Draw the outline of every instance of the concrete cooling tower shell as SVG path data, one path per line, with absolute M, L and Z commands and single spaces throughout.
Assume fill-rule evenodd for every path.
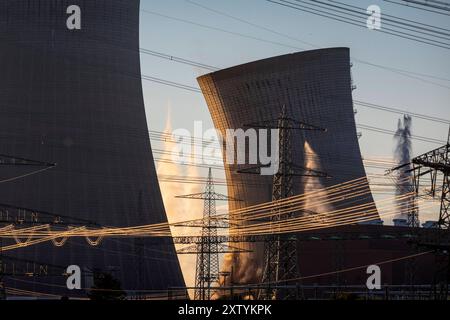
M 141 81 L 139 47 L 139 0 L 50 0 L 46 1 L 26 0 L 1 0 L 0 5 L 0 153 L 12 156 L 58 164 L 53 168 L 43 172 L 0 184 L 0 203 L 10 205 L 9 209 L 2 205 L 2 218 L 8 213 L 10 219 L 16 219 L 18 207 L 28 208 L 32 211 L 53 213 L 62 217 L 64 223 L 59 226 L 65 231 L 70 223 L 77 225 L 82 221 L 88 221 L 98 226 L 123 227 L 167 222 L 154 164 L 146 120 Z M 97 270 L 110 273 L 121 282 L 121 286 L 129 295 L 144 290 L 149 295 L 174 286 L 185 286 L 172 240 L 168 238 L 154 240 L 125 238 L 121 239 L 105 238 L 98 246 L 92 246 L 84 239 L 68 239 L 64 246 L 56 247 L 51 241 L 2 253 L 7 273 L 14 271 L 18 276 L 4 279 L 7 287 L 60 295 L 86 294 L 84 290 L 67 290 L 62 270 L 70 265 L 78 265 L 82 271 L 82 287 L 88 289 L 92 286 L 92 273 Z M 35 168 L 13 166 L 1 167 L 3 178 L 15 177 L 32 172 Z M 17 277 L 32 264 L 39 271 L 57 268 L 55 272 L 41 272 L 43 277 L 29 277 L 23 282 Z M 77 4 L 81 12 L 80 29 L 68 27 L 68 19 L 75 11 L 66 8 Z M 41 214 L 39 218 L 49 217 Z
M 215 126 L 224 137 L 227 129 L 247 128 L 246 124 L 253 124 L 278 118 L 283 105 L 286 105 L 288 115 L 300 121 L 326 129 L 326 132 L 293 130 L 293 162 L 298 165 L 326 172 L 332 178 L 295 177 L 294 182 L 295 194 L 313 191 L 324 187 L 328 187 L 366 176 L 361 156 L 355 123 L 352 99 L 352 85 L 349 54 L 349 48 L 327 48 L 284 55 L 248 63 L 200 76 L 198 81 L 212 117 Z M 272 176 L 237 173 L 243 167 L 233 164 L 225 164 L 229 196 L 243 201 L 230 202 L 230 210 L 272 201 Z M 254 253 L 240 255 L 226 260 L 234 264 L 235 282 L 246 283 L 259 280 L 262 266 L 261 246 L 240 244 L 244 247 L 256 249 Z M 377 212 L 367 183 L 361 196 L 331 204 L 310 206 L 309 210 L 321 213 L 366 203 L 366 211 Z

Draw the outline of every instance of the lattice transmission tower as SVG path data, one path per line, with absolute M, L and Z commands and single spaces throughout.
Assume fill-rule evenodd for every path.
M 176 198 L 199 199 L 204 200 L 203 219 L 197 220 L 187 223 L 174 224 L 174 226 L 180 226 L 201 227 L 201 239 L 192 245 L 177 251 L 180 254 L 197 254 L 194 300 L 210 300 L 214 291 L 214 284 L 219 282 L 219 253 L 234 252 L 244 252 L 246 251 L 224 245 L 222 241 L 218 241 L 218 228 L 230 228 L 227 219 L 216 217 L 216 201 L 220 200 L 224 201 L 229 200 L 239 201 L 238 200 L 215 192 L 211 168 L 209 169 L 206 186 L 204 192 L 178 196 Z
M 448 238 L 450 231 L 450 127 L 446 144 L 440 147 L 413 158 L 410 163 L 403 164 L 390 170 L 391 171 L 398 170 L 407 166 L 412 168 L 410 170 L 413 174 L 413 185 L 416 196 L 419 195 L 420 184 L 425 177 L 429 176 L 431 184 L 430 185 L 429 195 L 434 199 L 439 192 L 440 204 L 439 217 L 437 223 L 437 228 L 442 229 L 430 234 L 422 235 L 420 233 L 415 243 L 419 246 L 434 250 L 446 259 L 446 266 L 443 270 L 439 271 L 444 273 L 445 282 L 440 294 L 441 298 L 447 299 L 449 291 L 450 275 L 450 245 Z M 413 220 L 418 206 L 413 206 L 413 210 L 410 215 Z M 408 219 L 409 226 L 415 226 L 412 221 Z
M 275 207 L 271 215 L 270 220 L 272 224 L 272 231 L 270 236 L 264 244 L 264 254 L 265 260 L 262 281 L 265 289 L 259 294 L 259 298 L 268 300 L 277 299 L 287 300 L 296 298 L 298 294 L 296 289 L 291 286 L 284 288 L 279 288 L 288 284 L 286 280 L 298 278 L 297 243 L 295 234 L 281 234 L 280 226 L 282 221 L 297 216 L 299 212 L 282 213 Z M 293 141 L 292 130 L 325 131 L 327 130 L 297 120 L 288 116 L 286 108 L 284 104 L 278 118 L 268 120 L 258 123 L 246 124 L 245 127 L 261 129 L 277 129 L 279 133 L 279 145 L 278 172 L 273 176 L 272 195 L 272 201 L 275 202 L 289 197 L 294 196 L 293 176 L 329 177 L 326 173 L 301 166 L 295 163 L 292 156 Z M 237 171 L 240 173 L 245 173 L 260 174 L 262 165 Z

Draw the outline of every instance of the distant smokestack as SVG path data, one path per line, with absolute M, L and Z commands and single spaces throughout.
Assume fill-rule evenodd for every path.
M 394 138 L 396 140 L 396 144 L 394 152 L 394 159 L 399 165 L 409 163 L 411 160 L 412 149 L 411 138 L 411 130 L 412 120 L 409 115 L 403 115 L 403 122 L 401 118 L 398 121 L 398 126 Z M 409 193 L 412 189 L 411 185 L 412 181 L 411 177 L 412 175 L 411 170 L 411 165 L 408 165 L 400 169 L 400 173 L 397 177 L 396 186 L 396 195 L 399 196 Z M 397 200 L 397 206 L 401 209 L 401 205 L 405 203 L 408 199 Z M 400 218 L 407 218 L 407 213 L 404 209 L 400 211 Z

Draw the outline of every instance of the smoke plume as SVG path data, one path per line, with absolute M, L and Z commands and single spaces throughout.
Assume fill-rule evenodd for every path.
M 394 159 L 399 165 L 409 163 L 411 160 L 412 149 L 411 136 L 411 130 L 412 120 L 409 115 L 404 115 L 403 118 L 398 120 L 397 130 L 396 131 L 394 137 L 396 144 L 394 152 Z M 407 194 L 411 191 L 412 173 L 410 172 L 411 166 L 407 164 L 407 166 L 401 168 L 397 177 L 396 186 L 396 195 L 399 196 Z M 401 205 L 405 203 L 405 199 L 397 201 L 397 205 L 400 213 L 399 218 L 407 219 L 407 213 L 401 209 Z
M 195 193 L 200 191 L 198 187 L 194 184 L 186 183 L 176 183 L 169 181 L 163 181 L 162 177 L 166 175 L 175 176 L 181 176 L 185 175 L 192 176 L 199 176 L 198 171 L 196 167 L 189 165 L 187 170 L 182 170 L 180 165 L 178 165 L 172 161 L 171 153 L 174 152 L 175 146 L 170 138 L 164 141 L 163 146 L 163 154 L 162 161 L 158 162 L 157 171 L 163 200 L 169 223 L 173 223 L 193 219 L 198 219 L 202 217 L 203 213 L 203 201 L 178 198 L 174 196 Z M 186 285 L 192 288 L 195 284 L 196 254 L 180 254 L 178 257 Z M 171 232 L 173 236 L 186 235 L 193 232 L 192 228 L 186 227 L 171 227 Z M 170 112 L 170 104 L 168 110 L 168 114 L 164 133 L 168 135 L 172 135 L 172 130 Z M 180 244 L 175 246 L 177 250 L 181 248 Z
M 303 189 L 304 193 L 315 191 L 316 197 L 307 197 L 305 203 L 306 212 L 304 213 L 305 215 L 312 214 L 316 214 L 325 213 L 331 211 L 332 207 L 328 204 L 326 202 L 328 198 L 327 193 L 324 188 L 319 178 L 315 177 L 305 176 L 303 179 Z M 319 158 L 309 143 L 305 141 L 304 145 L 305 163 L 305 168 L 312 169 L 318 171 L 322 170 Z M 323 224 L 328 222 L 326 218 L 321 218 L 317 223 Z M 317 203 L 318 198 L 325 199 Z

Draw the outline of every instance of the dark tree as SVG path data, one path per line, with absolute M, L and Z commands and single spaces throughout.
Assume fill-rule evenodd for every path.
M 105 272 L 95 271 L 94 274 L 94 284 L 91 288 L 90 292 L 88 293 L 88 297 L 92 300 L 124 300 L 126 297 L 126 293 L 122 290 L 120 281 L 115 278 L 110 274 Z

